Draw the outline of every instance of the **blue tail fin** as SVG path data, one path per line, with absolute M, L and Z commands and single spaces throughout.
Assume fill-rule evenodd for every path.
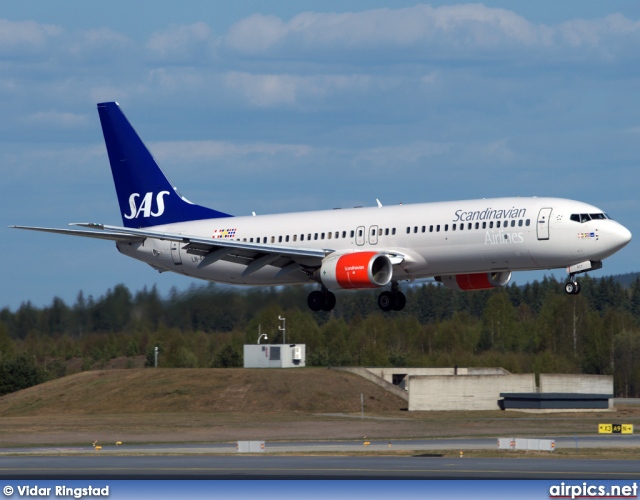
M 116 102 L 105 102 L 97 105 L 124 226 L 132 228 L 141 228 L 171 223 L 214 218 L 231 217 L 231 215 L 188 202 L 178 194 L 121 110 Z

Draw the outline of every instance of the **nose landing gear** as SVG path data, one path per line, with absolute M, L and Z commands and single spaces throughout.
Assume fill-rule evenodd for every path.
M 579 282 L 575 281 L 575 279 L 571 277 L 570 276 L 570 281 L 568 281 L 565 285 L 565 292 L 570 295 L 576 295 L 580 293 L 581 289 Z

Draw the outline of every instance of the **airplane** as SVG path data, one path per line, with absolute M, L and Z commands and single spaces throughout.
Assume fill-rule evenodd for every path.
M 377 200 L 377 206 L 267 215 L 236 216 L 195 204 L 184 198 L 166 176 L 116 102 L 104 102 L 97 105 L 124 226 L 93 223 L 72 223 L 79 230 L 21 226 L 10 227 L 115 241 L 118 250 L 123 254 L 146 263 L 159 272 L 171 271 L 192 277 L 229 284 L 257 285 L 315 284 L 319 287 L 308 295 L 308 307 L 314 311 L 330 311 L 337 305 L 334 291 L 344 289 L 385 289 L 378 296 L 378 306 L 384 311 L 401 311 L 407 300 L 398 283 L 431 278 L 451 289 L 462 291 L 494 289 L 508 285 L 513 271 L 565 268 L 569 276 L 564 288 L 567 294 L 581 293 L 577 274 L 601 268 L 602 261 L 631 242 L 631 232 L 597 207 L 582 202 L 556 198 L 512 197 L 384 206 Z

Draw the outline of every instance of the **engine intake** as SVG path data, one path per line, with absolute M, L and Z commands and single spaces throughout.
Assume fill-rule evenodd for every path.
M 385 286 L 390 282 L 393 272 L 393 266 L 390 259 L 387 255 L 374 252 L 356 252 L 353 253 L 331 256 L 325 258 L 320 269 L 320 278 L 326 289 L 354 289 L 377 288 Z
M 482 290 L 486 290 L 498 287 L 503 287 L 509 283 L 511 276 L 511 272 L 507 271 L 501 271 L 502 272 L 479 273 L 454 275 L 436 276 L 435 280 L 442 283 L 446 287 L 453 290 L 459 291 Z

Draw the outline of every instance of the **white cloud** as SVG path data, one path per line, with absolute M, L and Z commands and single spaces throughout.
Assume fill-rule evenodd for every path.
M 118 59 L 120 54 L 127 52 L 130 56 L 135 47 L 132 41 L 127 37 L 115 31 L 105 28 L 97 28 L 73 34 L 67 50 L 69 54 L 77 58 L 87 59 L 91 60 L 100 57 L 102 64 L 107 56 L 109 60 Z
M 158 68 L 150 71 L 148 77 L 149 84 L 155 87 L 168 91 L 176 91 L 181 92 L 202 90 L 206 81 L 206 77 L 203 72 L 192 68 Z
M 203 50 L 208 50 L 209 46 L 213 42 L 211 30 L 207 24 L 203 22 L 198 22 L 190 25 L 183 25 L 173 26 L 163 31 L 153 34 L 146 45 L 149 50 L 161 58 L 183 58 L 193 56 L 194 52 L 199 53 Z
M 250 103 L 259 107 L 267 107 L 281 105 L 294 105 L 302 98 L 320 98 L 340 92 L 365 89 L 369 86 L 371 79 L 365 75 L 325 75 L 303 76 L 284 74 L 253 74 L 242 72 L 231 72 L 225 76 L 225 83 L 228 89 L 239 93 Z
M 289 47 L 316 48 L 324 47 L 372 49 L 382 46 L 401 48 L 428 43 L 473 46 L 490 46 L 507 41 L 529 45 L 548 41 L 549 35 L 546 29 L 538 28 L 519 15 L 507 10 L 491 8 L 478 4 L 436 7 L 422 5 L 401 9 L 381 9 L 352 13 L 322 13 L 308 12 L 297 15 L 287 22 L 273 16 L 253 15 L 240 21 L 231 27 L 224 41 L 228 46 L 242 53 L 263 53 L 281 44 L 287 43 Z
M 355 51 L 358 55 L 375 53 L 379 61 L 412 59 L 435 60 L 450 58 L 509 55 L 541 50 L 553 58 L 559 49 L 582 52 L 595 50 L 596 54 L 611 57 L 612 45 L 620 51 L 623 45 L 637 47 L 640 40 L 640 22 L 629 19 L 618 13 L 599 19 L 587 20 L 577 19 L 555 26 L 536 24 L 509 10 L 477 4 L 446 5 L 438 7 L 420 4 L 410 8 L 369 10 L 360 12 L 336 13 L 304 12 L 286 21 L 276 17 L 256 14 L 241 20 L 231 27 L 224 39 L 224 45 L 240 54 L 282 57 L 295 57 L 302 53 L 313 59 L 321 57 L 344 58 Z
M 238 143 L 206 140 L 202 141 L 166 141 L 153 143 L 148 147 L 159 160 L 174 163 L 189 163 L 226 158 L 238 158 L 250 155 L 260 155 L 266 157 L 281 155 L 299 158 L 310 154 L 312 150 L 311 146 L 303 145 L 268 143 L 263 142 L 251 143 Z
M 0 51 L 7 53 L 11 53 L 25 49 L 30 50 L 46 48 L 51 39 L 58 37 L 63 33 L 63 29 L 58 26 L 48 24 L 44 24 L 33 21 L 21 21 L 15 22 L 4 19 L 0 19 Z
M 371 166 L 380 166 L 388 169 L 392 165 L 404 166 L 417 163 L 429 158 L 447 155 L 451 152 L 452 147 L 452 143 L 442 143 L 426 141 L 420 141 L 398 146 L 384 147 L 376 147 L 353 153 L 354 162 L 359 165 L 365 163 Z
M 88 120 L 86 115 L 66 112 L 61 112 L 50 111 L 46 112 L 37 112 L 32 114 L 27 117 L 27 121 L 40 124 L 71 128 L 86 124 Z

